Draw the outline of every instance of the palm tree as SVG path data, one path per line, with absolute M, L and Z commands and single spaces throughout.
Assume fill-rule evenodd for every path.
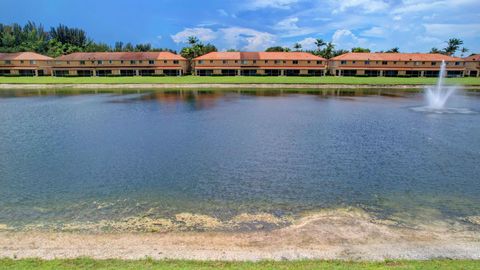
M 326 41 L 325 43 L 323 39 L 316 39 L 315 44 L 317 46 L 317 50 L 320 51 L 322 47 L 326 45 Z
M 461 49 L 461 57 L 463 57 L 465 53 L 466 53 L 470 50 L 464 47 Z
M 399 53 L 399 49 L 400 48 L 397 47 L 393 48 L 389 50 L 385 51 L 388 53 Z
M 295 43 L 293 47 L 295 50 L 296 51 L 300 51 L 302 47 L 303 46 L 299 43 Z
M 446 40 L 447 46 L 444 50 L 444 51 L 446 54 L 451 56 L 451 55 L 455 54 L 455 52 L 461 47 L 459 46 L 463 44 L 463 41 L 459 39 L 455 38 L 450 38 L 447 42 Z
M 199 43 L 199 39 L 197 37 L 193 36 L 189 36 L 187 39 L 187 43 L 193 46 L 194 45 L 198 43 Z
M 442 51 L 435 47 L 433 47 L 430 51 L 431 54 L 439 54 L 444 53 Z

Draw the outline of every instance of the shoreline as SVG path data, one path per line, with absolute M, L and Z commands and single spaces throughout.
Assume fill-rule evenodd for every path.
M 141 83 L 126 83 L 112 84 L 108 83 L 76 84 L 27 84 L 5 83 L 0 85 L 1 90 L 7 90 L 45 89 L 149 89 L 153 90 L 158 89 L 202 89 L 206 88 L 225 89 L 395 89 L 399 90 L 414 89 L 423 89 L 430 84 L 344 84 L 319 84 L 277 83 L 177 83 L 173 84 L 167 83 L 163 84 Z M 461 88 L 468 90 L 480 90 L 480 85 L 465 85 Z
M 199 232 L 195 231 L 156 233 L 142 233 L 128 232 L 108 233 L 76 232 L 0 231 L 0 257 L 11 258 L 32 258 L 51 259 L 87 257 L 95 259 L 141 259 L 147 257 L 154 259 L 182 259 L 239 261 L 316 259 L 337 260 L 367 260 L 380 261 L 388 259 L 406 259 L 421 260 L 439 258 L 464 259 L 480 259 L 480 223 L 466 223 L 453 220 L 426 220 L 414 226 L 401 226 L 389 220 L 378 219 L 363 211 L 347 209 L 338 209 L 313 213 L 300 218 L 287 227 L 265 231 L 239 232 L 207 231 Z

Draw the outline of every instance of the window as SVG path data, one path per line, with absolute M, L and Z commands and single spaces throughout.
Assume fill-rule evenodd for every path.
M 408 61 L 405 61 L 404 64 L 407 65 L 408 63 Z
M 132 60 L 131 59 L 130 64 L 136 64 L 136 61 L 134 60 Z
M 256 60 L 253 60 L 253 64 L 256 64 Z
M 91 64 L 94 64 L 95 62 L 96 61 L 91 61 Z
M 248 64 L 248 61 L 247 60 L 243 60 L 242 59 L 241 64 Z
M 124 64 L 124 60 L 119 61 L 122 63 L 120 64 Z
M 317 61 L 315 62 L 319 65 L 322 64 L 322 61 Z
M 85 61 L 81 60 L 83 61 L 80 61 L 80 65 L 85 65 Z
M 70 64 L 70 61 L 65 62 L 68 64 Z
M 460 62 L 455 62 L 455 65 L 458 66 L 460 65 Z
M 298 64 L 298 60 L 294 60 L 293 59 L 292 64 Z
M 343 60 L 341 62 L 342 65 L 347 63 L 347 61 Z
M 286 64 L 286 61 L 284 59 L 283 64 Z
M 210 63 L 213 63 L 213 60 L 210 60 Z
M 374 62 L 377 64 L 379 64 L 379 61 Z
M 103 61 L 102 60 L 98 60 L 97 63 L 97 64 L 102 65 L 103 63 Z
M 199 59 L 198 64 L 203 64 L 204 62 L 204 60 L 200 60 Z
M 386 61 L 382 61 L 382 65 L 387 65 L 389 63 Z
M 19 62 L 22 64 L 25 62 L 22 60 Z
M 238 60 L 235 60 L 235 63 L 238 63 Z
M 424 63 L 426 62 L 422 62 L 422 65 L 426 64 Z
M 179 64 L 179 61 L 177 60 L 175 60 L 174 59 L 173 64 Z
M 143 60 L 139 60 L 139 64 L 142 64 L 143 62 Z
M 109 64 L 112 64 L 114 62 L 111 60 L 109 60 Z
M 352 64 L 355 64 L 356 62 L 357 61 L 352 61 Z
M 394 61 L 393 64 L 396 65 L 397 63 L 397 61 Z
M 154 63 L 155 65 L 155 61 L 153 60 L 149 60 L 149 64 L 153 65 Z
M 224 60 L 223 59 L 222 64 L 227 64 L 227 62 L 228 61 Z
M 270 61 L 267 60 L 265 60 L 265 64 L 266 64 Z
M 309 60 L 306 62 L 309 64 L 312 62 Z
M 275 64 L 279 64 L 281 62 L 279 60 L 275 60 L 274 62 Z
M 365 61 L 365 65 L 369 65 L 370 63 L 370 61 Z
M 166 63 L 169 61 L 165 60 L 163 62 L 164 64 L 168 64 Z
M 3 61 L 6 63 L 4 64 L 11 64 L 11 62 L 12 61 L 8 60 Z
M 431 65 L 434 66 L 436 65 L 436 62 L 431 62 Z

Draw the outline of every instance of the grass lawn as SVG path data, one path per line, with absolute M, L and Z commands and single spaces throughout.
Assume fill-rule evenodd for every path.
M 277 262 L 271 261 L 247 262 L 198 261 L 178 260 L 152 260 L 148 259 L 144 260 L 96 260 L 85 258 L 78 259 L 56 260 L 24 259 L 20 260 L 4 259 L 0 260 L 0 269 L 23 269 L 54 269 L 58 270 L 65 269 L 303 269 L 331 269 L 340 270 L 346 269 L 350 270 L 361 269 L 420 269 L 424 270 L 435 269 L 480 269 L 480 261 L 468 260 L 441 260 L 419 261 L 396 261 L 374 262 L 353 262 L 331 261 L 317 261 L 313 260 L 297 261 L 281 261 Z
M 437 78 L 407 78 L 385 77 L 335 77 L 331 76 L 321 77 L 265 77 L 257 76 L 248 77 L 244 76 L 228 77 L 205 77 L 193 76 L 171 77 L 75 77 L 55 77 L 47 76 L 45 77 L 0 77 L 0 84 L 88 84 L 92 83 L 109 84 L 144 84 L 142 83 L 152 84 L 156 83 L 161 84 L 190 84 L 205 83 L 210 84 L 221 83 L 263 83 L 267 84 L 271 83 L 292 84 L 369 84 L 392 85 L 404 84 L 408 85 L 423 84 L 435 84 Z M 475 85 L 480 85 L 480 77 L 467 77 L 465 78 L 449 78 L 445 81 L 450 84 Z

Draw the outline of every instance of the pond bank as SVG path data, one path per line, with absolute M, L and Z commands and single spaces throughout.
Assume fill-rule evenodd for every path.
M 289 226 L 271 231 L 235 232 L 210 231 L 206 232 L 133 233 L 82 233 L 28 232 L 0 231 L 0 257 L 17 258 L 25 258 L 36 257 L 44 259 L 87 257 L 98 259 L 116 258 L 121 259 L 141 259 L 147 257 L 158 259 L 233 260 L 255 260 L 269 259 L 274 260 L 315 259 L 366 260 L 447 258 L 458 259 L 480 259 L 480 235 L 479 224 L 475 223 L 441 220 L 420 223 L 413 227 L 396 224 L 390 220 L 377 219 L 363 211 L 345 209 L 318 212 L 299 219 Z
M 176 84 L 154 84 L 150 83 L 130 84 L 99 84 L 96 83 L 92 84 L 0 84 L 0 89 L 6 89 L 10 90 L 15 89 L 212 89 L 210 88 L 219 89 L 397 89 L 401 90 L 414 89 L 423 89 L 428 85 L 388 84 L 293 84 L 283 83 L 285 84 L 273 83 L 269 84 L 265 83 L 203 83 L 184 84 L 182 83 Z M 480 90 L 480 85 L 465 85 L 467 86 L 462 86 L 464 89 L 478 91 Z

